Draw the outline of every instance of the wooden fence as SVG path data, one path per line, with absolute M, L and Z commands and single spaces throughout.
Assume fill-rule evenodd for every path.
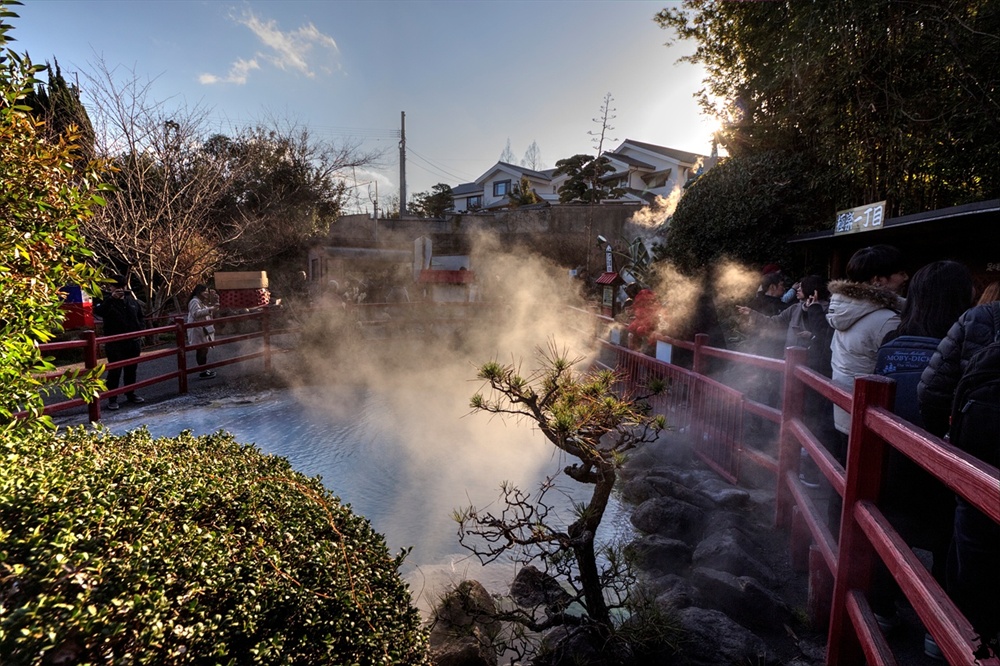
M 789 530 L 791 561 L 802 570 L 808 569 L 813 620 L 829 625 L 826 663 L 832 666 L 889 665 L 897 663 L 866 599 L 877 558 L 882 560 L 951 665 L 1000 666 L 1000 658 L 974 656 L 983 641 L 879 509 L 877 501 L 883 480 L 882 461 L 887 447 L 893 447 L 925 469 L 995 522 L 1000 523 L 1000 471 L 890 413 L 896 383 L 881 376 L 859 377 L 851 394 L 805 365 L 806 349 L 788 348 L 786 361 L 709 347 L 707 336 L 698 335 L 693 343 L 662 337 L 657 340 L 692 353 L 691 368 L 684 368 L 605 342 L 600 343 L 614 359 L 604 363 L 618 370 L 625 390 L 640 392 L 654 381 L 665 383 L 666 394 L 651 401 L 653 408 L 666 415 L 673 426 L 690 432 L 694 453 L 725 478 L 735 482 L 741 477 L 741 464 L 748 462 L 774 473 L 777 526 Z M 812 391 L 852 414 L 846 465 L 841 465 L 806 424 L 805 392 Z M 711 357 L 771 375 L 783 386 L 780 410 L 748 398 L 738 390 L 708 376 L 705 370 Z M 800 451 L 804 449 L 842 500 L 839 535 L 833 535 L 799 478 Z M 780 425 L 776 459 L 746 443 L 743 420 L 752 415 Z

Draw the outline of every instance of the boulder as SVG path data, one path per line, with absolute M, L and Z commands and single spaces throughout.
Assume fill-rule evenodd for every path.
M 685 542 L 656 534 L 646 534 L 635 540 L 626 547 L 625 552 L 637 566 L 647 571 L 669 574 L 686 571 L 692 560 L 692 547 Z
M 532 565 L 526 565 L 518 571 L 510 588 L 510 594 L 517 604 L 525 608 L 535 608 L 543 606 L 557 613 L 565 609 L 572 600 L 572 596 L 562 587 L 554 577 L 537 569 Z
M 658 497 L 647 500 L 637 507 L 630 517 L 633 525 L 639 530 L 648 534 L 656 534 L 693 544 L 701 536 L 705 518 L 703 510 L 689 503 L 670 497 Z
M 436 666 L 497 666 L 497 656 L 492 646 L 492 638 L 501 629 L 495 618 L 497 609 L 492 597 L 477 580 L 465 580 L 444 596 L 434 611 L 429 643 L 432 661 Z
M 683 628 L 689 635 L 681 647 L 690 666 L 742 666 L 749 664 L 764 666 L 776 666 L 779 662 L 761 638 L 719 611 L 694 607 L 679 610 L 678 616 Z
M 751 629 L 771 631 L 780 631 L 785 624 L 790 623 L 792 614 L 785 602 L 753 578 L 744 576 L 738 577 L 728 573 L 704 568 L 696 568 L 692 574 L 692 581 L 698 591 L 699 604 L 721 611 L 740 624 Z
M 695 566 L 727 572 L 735 576 L 750 576 L 769 586 L 775 585 L 776 578 L 772 570 L 749 551 L 752 547 L 748 538 L 737 528 L 726 528 L 709 534 L 696 547 L 691 560 Z

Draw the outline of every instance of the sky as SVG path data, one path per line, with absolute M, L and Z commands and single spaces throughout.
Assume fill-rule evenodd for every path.
M 677 60 L 695 47 L 687 42 L 665 47 L 672 35 L 655 24 L 652 17 L 671 2 L 542 0 L 538 1 L 350 1 L 102 0 L 26 0 L 13 21 L 14 48 L 38 62 L 57 60 L 67 80 L 93 70 L 98 59 L 151 82 L 152 97 L 168 104 L 207 109 L 212 130 L 225 131 L 275 118 L 306 126 L 316 138 L 337 143 L 354 142 L 385 154 L 376 168 L 351 174 L 360 207 L 366 205 L 377 180 L 380 200 L 399 190 L 399 136 L 401 112 L 405 112 L 407 194 L 430 190 L 435 183 L 458 184 L 475 180 L 498 161 L 508 142 L 519 162 L 533 141 L 538 144 L 543 168 L 552 168 L 558 159 L 596 150 L 590 132 L 600 132 L 599 116 L 606 93 L 613 95 L 608 149 L 628 138 L 707 155 L 715 123 L 702 114 L 692 95 L 701 87 L 703 69 Z

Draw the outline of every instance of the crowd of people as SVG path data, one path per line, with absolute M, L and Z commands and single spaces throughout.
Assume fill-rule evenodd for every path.
M 799 304 L 790 306 L 781 301 L 785 280 L 779 271 L 766 271 L 753 301 L 737 308 L 754 334 L 754 352 L 780 358 L 787 347 L 807 347 L 810 367 L 829 376 L 834 383 L 851 392 L 856 377 L 877 373 L 896 380 L 895 411 L 898 415 L 995 466 L 1000 466 L 1000 339 L 1000 281 L 985 286 L 974 305 L 977 289 L 969 268 L 955 261 L 934 261 L 908 276 L 904 256 L 895 246 L 877 245 L 857 251 L 846 265 L 846 277 L 827 283 L 817 276 L 806 276 L 794 285 Z M 907 457 L 888 447 L 880 508 L 909 545 L 930 552 L 932 574 L 979 633 L 986 649 L 998 650 L 1000 624 L 1000 526 Z M 816 435 L 843 465 L 846 460 L 851 415 L 842 409 L 809 405 L 803 411 Z M 898 622 L 895 606 L 901 595 L 889 571 L 881 563 L 875 573 L 870 602 L 882 628 L 890 631 Z M 842 508 L 838 493 L 829 492 L 830 529 L 837 533 Z M 988 400 L 959 398 L 962 381 L 980 384 Z M 942 658 L 933 638 L 927 633 L 924 645 L 927 655 Z M 804 470 L 800 478 L 806 486 L 818 485 Z M 823 427 L 826 413 L 832 417 L 833 430 Z M 974 364 L 977 368 L 976 379 L 964 379 Z M 965 425 L 960 438 L 956 432 L 959 416 Z

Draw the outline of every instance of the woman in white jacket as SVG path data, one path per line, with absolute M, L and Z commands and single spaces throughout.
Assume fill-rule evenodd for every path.
M 193 345 L 214 341 L 215 327 L 210 323 L 211 317 L 218 312 L 218 307 L 215 301 L 215 293 L 203 284 L 197 284 L 188 303 L 187 325 L 198 324 L 187 328 L 188 344 Z M 206 365 L 208 356 L 208 347 L 196 349 L 196 361 L 199 366 Z M 216 373 L 211 370 L 204 370 L 198 376 L 203 379 L 215 378 Z
M 878 350 L 886 334 L 896 329 L 901 321 L 899 315 L 905 302 L 898 294 L 909 278 L 903 267 L 901 251 L 889 245 L 877 245 L 857 251 L 850 259 L 846 269 L 847 279 L 829 283 L 830 301 L 826 317 L 834 331 L 831 343 L 831 378 L 834 383 L 848 391 L 853 391 L 854 378 L 874 372 Z M 851 416 L 839 407 L 833 406 L 834 425 L 838 436 L 827 444 L 834 456 L 843 465 L 846 461 Z M 839 529 L 842 504 L 840 496 L 833 491 L 828 504 L 828 521 L 835 535 Z
M 833 383 L 849 391 L 853 391 L 854 378 L 874 372 L 877 353 L 886 334 L 898 327 L 904 300 L 897 294 L 907 282 L 908 276 L 902 267 L 902 255 L 897 248 L 886 245 L 877 245 L 857 251 L 847 264 L 847 280 L 835 280 L 829 284 L 830 298 L 827 319 L 834 330 L 831 346 L 831 368 Z M 846 435 L 850 428 L 850 415 L 842 409 L 834 406 L 834 419 L 837 430 Z

